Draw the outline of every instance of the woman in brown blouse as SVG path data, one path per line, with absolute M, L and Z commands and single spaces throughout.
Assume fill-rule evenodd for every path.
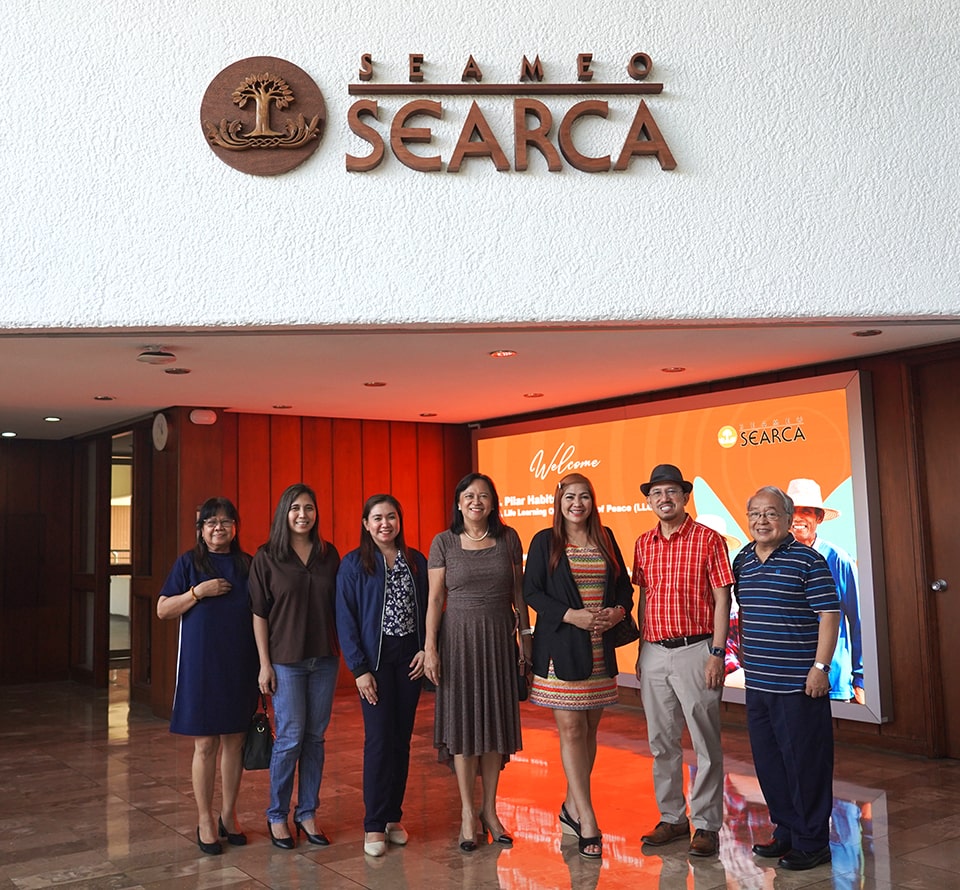
M 315 493 L 303 483 L 289 486 L 281 496 L 271 527 L 270 537 L 253 558 L 249 582 L 254 632 L 260 659 L 259 690 L 273 695 L 276 735 L 270 767 L 270 802 L 267 812 L 268 831 L 273 845 L 287 850 L 296 846 L 287 822 L 295 772 L 299 769 L 298 792 L 294 821 L 298 837 L 303 831 L 310 843 L 324 845 L 330 842 L 315 820 L 324 763 L 324 736 L 330 717 L 339 664 L 339 652 L 334 617 L 335 581 L 340 559 L 334 546 L 320 537 Z

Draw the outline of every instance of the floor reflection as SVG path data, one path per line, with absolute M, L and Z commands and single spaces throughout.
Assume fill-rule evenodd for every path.
M 362 855 L 361 723 L 355 695 L 338 695 L 327 743 L 327 765 L 321 797 L 320 822 L 334 842 L 328 849 L 302 845 L 292 852 L 272 849 L 265 835 L 266 773 L 246 774 L 241 794 L 240 820 L 251 839 L 247 848 L 227 848 L 221 857 L 202 856 L 193 840 L 196 822 L 190 783 L 191 740 L 169 736 L 167 724 L 128 702 L 125 671 L 118 670 L 105 691 L 65 684 L 6 687 L 6 720 L 0 729 L 0 890 L 54 887 L 249 887 L 402 890 L 469 888 L 527 890 L 642 888 L 701 890 L 747 888 L 937 888 L 960 886 L 960 764 L 838 747 L 832 831 L 833 865 L 802 873 L 785 873 L 750 853 L 752 843 L 769 840 L 770 825 L 751 763 L 745 731 L 725 729 L 725 815 L 719 858 L 690 860 L 683 841 L 655 851 L 641 849 L 639 837 L 657 821 L 642 713 L 625 705 L 609 709 L 602 723 L 593 791 L 604 839 L 603 862 L 583 861 L 574 840 L 561 835 L 557 815 L 565 788 L 551 712 L 523 704 L 524 747 L 502 774 L 499 816 L 517 840 L 513 849 L 487 844 L 471 855 L 457 848 L 459 805 L 453 774 L 437 763 L 432 744 L 432 696 L 425 694 L 418 720 L 404 823 L 412 835 L 410 844 L 374 861 Z

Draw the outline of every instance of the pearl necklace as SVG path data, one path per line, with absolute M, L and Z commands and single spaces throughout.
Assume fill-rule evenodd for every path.
M 467 537 L 472 541 L 477 542 L 484 540 L 488 536 L 489 532 L 489 528 L 488 527 L 480 537 L 475 537 L 469 534 L 464 527 L 463 534 Z

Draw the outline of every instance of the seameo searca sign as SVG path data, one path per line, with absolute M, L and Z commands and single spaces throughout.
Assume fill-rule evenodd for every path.
M 406 82 L 378 83 L 372 54 L 362 53 L 356 81 L 347 87 L 354 100 L 347 111 L 347 124 L 366 149 L 360 154 L 345 153 L 346 171 L 360 173 L 376 170 L 391 156 L 402 165 L 417 172 L 458 172 L 469 162 L 490 164 L 498 171 L 526 171 L 534 155 L 553 173 L 567 166 L 588 173 L 628 170 L 634 158 L 654 158 L 663 170 L 673 170 L 677 164 L 645 98 L 661 94 L 664 85 L 646 80 L 653 68 L 649 55 L 637 51 L 625 62 L 623 82 L 594 82 L 593 54 L 579 52 L 574 61 L 575 82 L 553 83 L 545 79 L 540 57 L 521 59 L 516 83 L 485 83 L 483 70 L 471 54 L 462 70 L 459 82 L 432 82 L 426 79 L 424 54 L 408 55 Z M 327 108 L 315 81 L 295 64 L 273 57 L 254 57 L 236 62 L 221 71 L 206 89 L 201 108 L 201 119 L 207 143 L 222 161 L 248 174 L 269 175 L 287 172 L 305 161 L 315 150 L 323 134 Z M 629 127 L 610 154 L 592 155 L 577 143 L 575 124 L 586 118 L 608 118 L 610 96 L 637 96 L 638 102 Z M 452 149 L 446 156 L 437 151 L 429 121 L 445 119 L 445 97 L 465 97 L 471 100 Z M 512 133 L 497 133 L 484 112 L 487 103 L 512 101 Z M 402 103 L 392 111 L 380 104 L 390 99 Z

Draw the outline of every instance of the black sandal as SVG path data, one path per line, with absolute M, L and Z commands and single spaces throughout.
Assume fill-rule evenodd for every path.
M 582 837 L 579 821 L 572 818 L 566 809 L 565 802 L 562 803 L 560 812 L 558 817 L 561 824 L 561 829 L 564 834 L 571 833 L 579 838 Z M 571 830 L 568 833 L 567 829 Z
M 578 843 L 579 853 L 581 857 L 594 860 L 602 858 L 602 840 L 601 836 L 591 837 L 586 837 L 580 836 Z M 597 846 L 601 848 L 599 852 L 587 852 L 587 847 Z

